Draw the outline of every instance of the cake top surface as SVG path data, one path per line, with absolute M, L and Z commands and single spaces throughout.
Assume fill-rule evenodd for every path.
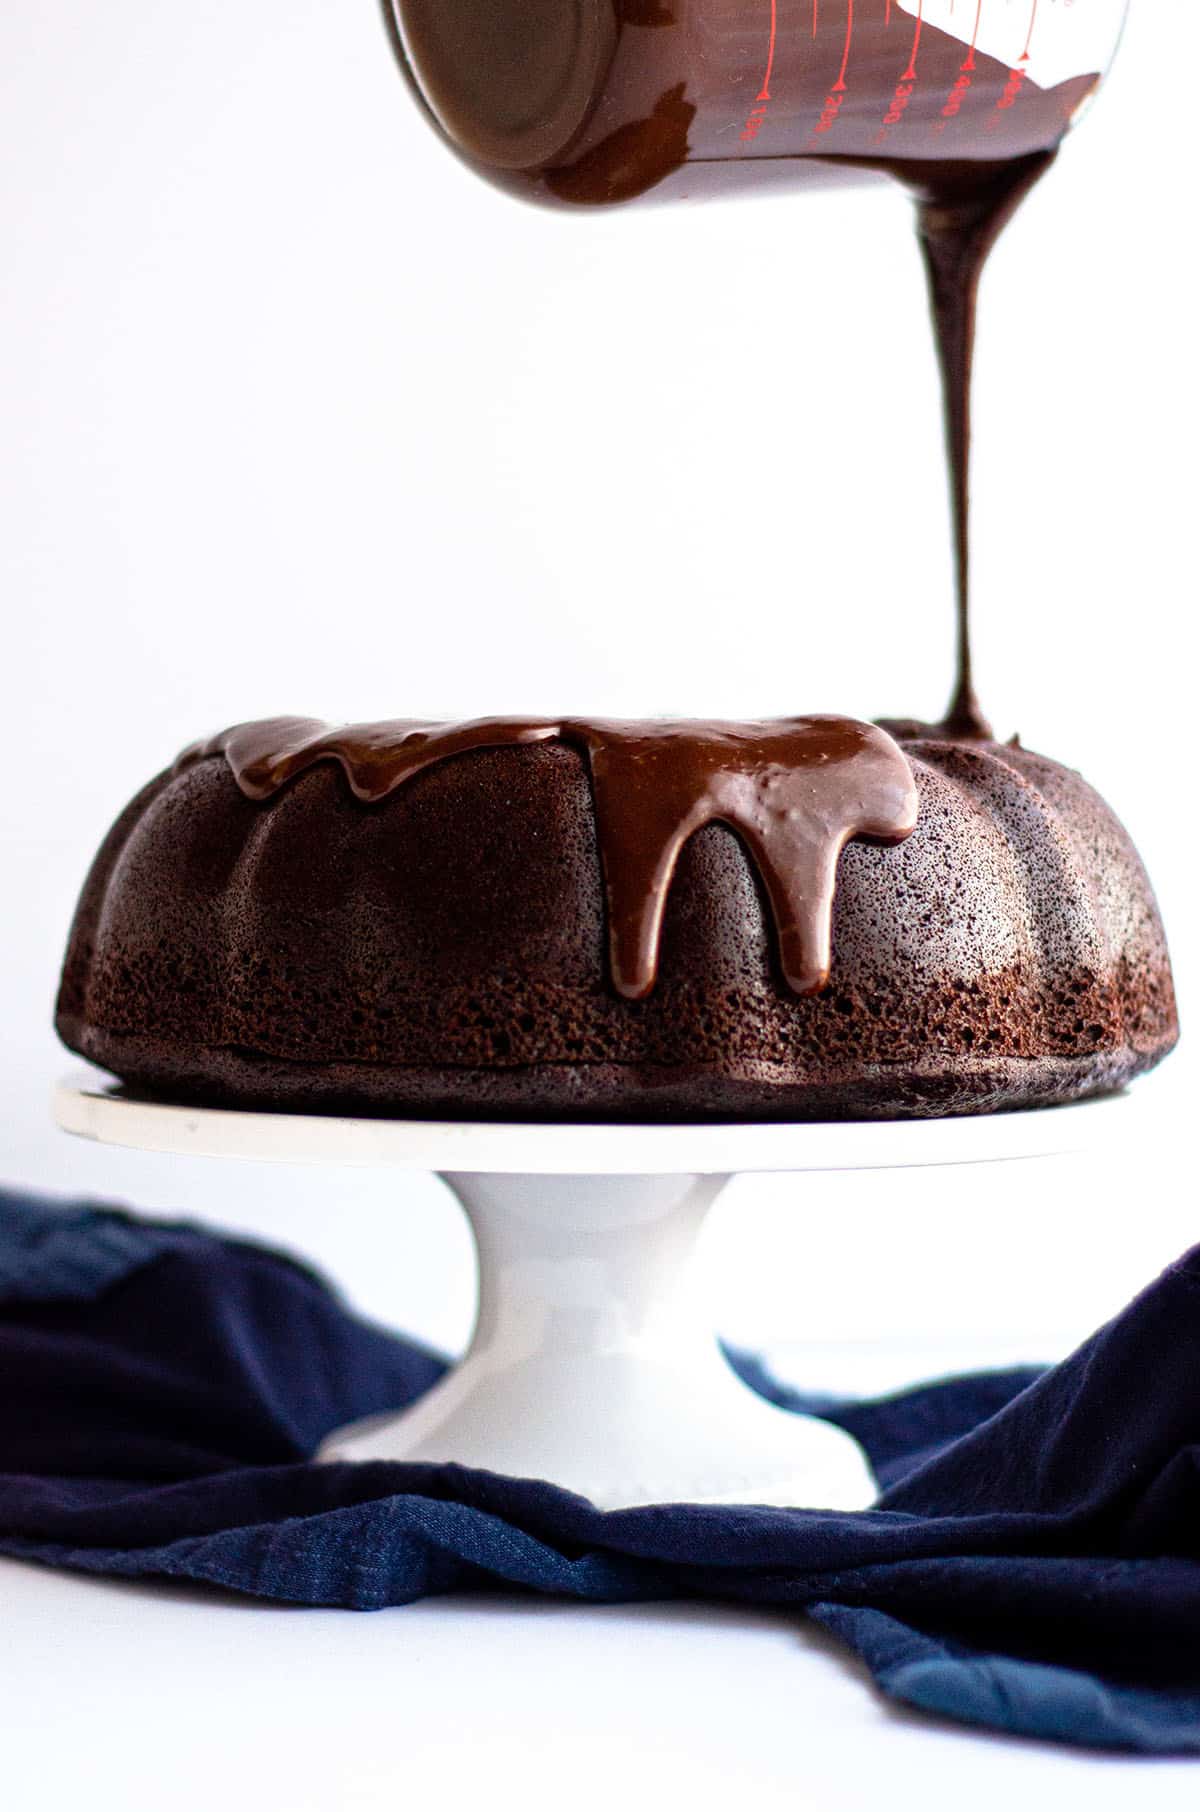
M 898 844 L 916 828 L 917 787 L 905 753 L 884 729 L 846 717 L 823 715 L 744 723 L 692 720 L 635 721 L 501 717 L 454 724 L 396 721 L 337 726 L 306 718 L 278 718 L 242 724 L 184 750 L 177 767 L 222 756 L 244 795 L 264 804 L 317 763 L 337 763 L 358 801 L 378 804 L 426 768 L 472 751 L 559 741 L 577 749 L 590 769 L 607 900 L 612 981 L 623 997 L 642 999 L 655 985 L 663 912 L 678 856 L 688 838 L 706 823 L 723 822 L 739 835 L 761 879 L 776 927 L 780 963 L 787 983 L 798 995 L 818 992 L 828 980 L 838 855 L 852 838 Z

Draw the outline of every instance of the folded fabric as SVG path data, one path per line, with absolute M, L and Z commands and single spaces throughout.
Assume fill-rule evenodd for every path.
M 288 1256 L 191 1227 L 0 1192 L 0 1552 L 85 1572 L 187 1579 L 291 1603 L 375 1610 L 430 1594 L 501 1588 L 605 1602 L 689 1597 L 790 1607 L 816 1619 L 859 1654 L 886 1695 L 956 1720 L 1075 1744 L 1156 1753 L 1200 1752 L 1200 1249 L 1186 1256 L 1071 1358 L 1054 1369 L 952 1379 L 871 1403 L 810 1402 L 738 1356 L 743 1376 L 777 1403 L 822 1414 L 861 1440 L 883 1489 L 877 1508 L 856 1514 L 771 1508 L 671 1505 L 605 1513 L 554 1487 L 447 1466 L 311 1464 L 319 1440 L 338 1424 L 414 1401 L 443 1371 L 436 1354 L 358 1319 L 317 1275 Z

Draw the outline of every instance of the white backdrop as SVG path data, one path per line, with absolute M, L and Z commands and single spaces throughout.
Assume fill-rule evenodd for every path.
M 426 130 L 393 68 L 372 0 L 214 0 L 198 9 L 131 0 L 10 0 L 0 11 L 0 597 L 0 697 L 10 778 L 0 797 L 3 1026 L 0 1176 L 51 1189 L 92 1191 L 246 1228 L 316 1255 L 369 1310 L 452 1345 L 466 1334 L 473 1287 L 466 1236 L 433 1181 L 397 1191 L 387 1178 L 171 1161 L 74 1145 L 49 1126 L 47 1092 L 65 1060 L 47 1029 L 61 948 L 85 864 L 119 806 L 185 740 L 238 718 L 282 712 L 345 716 L 584 711 L 936 713 L 948 689 L 950 568 L 931 339 L 906 203 L 882 189 L 572 218 L 522 209 L 466 174 Z M 1181 71 L 1200 61 L 1197 9 L 1138 1 L 1109 89 L 1003 243 L 986 283 L 980 350 L 976 529 L 981 687 L 999 728 L 1082 768 L 1124 814 L 1158 883 L 1186 1009 L 1196 987 L 1193 796 L 1196 301 L 1192 126 Z M 914 1339 L 914 1368 L 947 1341 L 1037 1354 L 1086 1329 L 1195 1236 L 1182 1178 L 1190 1051 L 1141 1087 L 1179 1105 L 1176 1133 L 1128 1141 L 1119 1159 L 1004 1170 L 737 1184 L 715 1232 L 725 1327 L 738 1338 Z

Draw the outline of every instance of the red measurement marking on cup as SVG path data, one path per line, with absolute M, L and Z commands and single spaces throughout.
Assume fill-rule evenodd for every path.
M 1037 23 L 1039 0 L 1033 0 L 1031 18 L 1025 47 L 1020 61 L 1023 63 L 1028 62 L 1034 33 Z
M 1028 75 L 1028 67 L 1033 39 L 1038 20 L 1039 0 L 1032 0 L 1030 20 L 1024 49 L 1017 65 L 1010 70 L 1008 77 L 987 124 L 986 130 L 995 131 L 1001 126 L 1004 114 L 1016 105 L 1023 91 Z
M 918 6 L 915 33 L 908 67 L 901 79 L 902 82 L 916 82 L 916 60 L 921 40 L 923 24 L 923 0 L 918 0 Z
M 770 0 L 770 19 L 767 58 L 761 88 L 757 96 L 755 105 L 747 116 L 740 137 L 743 142 L 755 140 L 765 119 L 771 98 L 770 89 L 777 44 L 778 12 L 778 0 Z
M 972 72 L 977 68 L 975 56 L 980 28 L 983 0 L 977 0 L 977 8 L 973 33 L 967 57 L 961 67 L 963 72 Z
M 777 38 L 777 0 L 771 0 L 770 27 L 767 62 L 761 91 L 758 98 L 761 103 L 770 100 L 769 88 L 775 58 Z
M 890 135 L 892 129 L 902 121 L 917 84 L 917 58 L 923 30 L 923 10 L 924 0 L 918 0 L 916 27 L 908 64 L 895 88 L 888 110 L 872 142 L 874 147 L 882 146 Z
M 819 119 L 813 127 L 808 149 L 815 149 L 820 137 L 831 131 L 839 115 L 847 90 L 846 74 L 848 70 L 853 38 L 855 18 L 854 8 L 855 0 L 847 0 L 847 25 L 842 60 L 837 79 L 826 96 Z
M 833 93 L 844 93 L 846 86 L 845 79 L 848 67 L 854 29 L 854 0 L 848 0 L 847 28 L 842 62 L 837 82 L 835 83 Z
M 999 129 L 1003 122 L 1003 115 L 1017 104 L 1027 79 L 1027 71 L 1024 67 L 1018 66 L 1010 70 L 1004 87 L 986 124 L 985 130 L 991 132 Z
M 977 68 L 975 55 L 981 19 L 983 0 L 977 0 L 974 29 L 967 56 L 941 110 L 940 118 L 934 123 L 933 132 L 937 135 L 945 132 L 951 120 L 957 117 L 973 84 L 973 75 Z
M 964 70 L 957 77 L 941 109 L 940 118 L 934 123 L 933 130 L 937 135 L 944 132 L 950 122 L 958 116 L 973 84 L 972 75 Z

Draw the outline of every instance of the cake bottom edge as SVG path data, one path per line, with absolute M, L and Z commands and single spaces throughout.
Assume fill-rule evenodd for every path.
M 133 1095 L 171 1103 L 259 1111 L 393 1118 L 660 1123 L 676 1121 L 873 1121 L 978 1115 L 1057 1106 L 1118 1090 L 1167 1056 L 1175 1040 L 1149 1051 L 1128 1047 L 1080 1056 L 932 1056 L 893 1065 L 874 1063 L 819 1080 L 805 1079 L 785 1064 L 739 1060 L 736 1066 L 585 1063 L 476 1068 L 295 1061 L 229 1047 L 193 1047 L 184 1053 L 146 1035 L 121 1035 L 59 1019 L 59 1035 L 68 1048 L 115 1076 Z

